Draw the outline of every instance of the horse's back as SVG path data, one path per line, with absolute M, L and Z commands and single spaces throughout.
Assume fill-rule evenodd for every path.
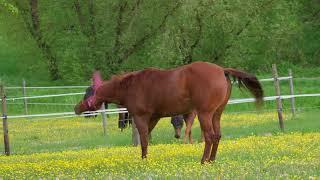
M 144 111 L 157 112 L 161 116 L 169 116 L 191 112 L 194 109 L 202 109 L 202 107 L 206 107 L 211 108 L 222 102 L 226 95 L 227 84 L 223 68 L 214 64 L 203 62 L 195 62 L 190 64 L 167 70 L 163 70 L 151 68 L 143 70 L 134 75 L 135 80 L 135 84 L 133 89 L 136 93 L 133 102 L 136 102 L 134 108 L 138 108 Z

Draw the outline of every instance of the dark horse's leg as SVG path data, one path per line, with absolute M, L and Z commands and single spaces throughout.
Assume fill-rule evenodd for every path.
M 204 135 L 205 141 L 205 146 L 203 155 L 201 161 L 202 164 L 209 161 L 209 158 L 213 141 L 214 134 L 212 126 L 212 119 L 213 113 L 211 112 L 198 112 L 199 122 L 200 120 L 200 125 Z
M 149 126 L 148 128 L 150 121 L 150 117 L 152 116 L 147 115 L 143 115 L 137 116 L 135 114 L 133 119 L 135 123 L 139 133 L 140 137 L 141 146 L 142 154 L 142 159 L 146 158 L 147 156 L 148 137 L 148 132 Z
M 184 115 L 184 120 L 186 124 L 186 126 L 184 138 L 184 143 L 187 143 L 187 138 L 189 138 L 189 142 L 192 144 L 193 143 L 192 140 L 192 130 L 191 132 L 192 127 L 196 114 L 197 113 L 193 112 L 192 113 Z
M 121 130 L 122 132 L 123 130 L 126 126 L 125 121 L 125 114 L 123 113 L 119 113 L 118 124 L 118 128 L 122 129 Z

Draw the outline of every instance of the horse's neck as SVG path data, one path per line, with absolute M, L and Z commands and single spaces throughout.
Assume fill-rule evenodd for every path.
M 121 89 L 118 88 L 120 87 L 118 81 L 111 81 L 103 85 L 103 87 L 98 90 L 102 91 L 98 93 L 105 99 L 103 100 L 109 102 L 119 104 L 123 101 L 121 93 L 122 95 Z
M 117 81 L 115 84 L 113 89 L 116 95 L 116 96 L 118 103 L 118 104 L 123 105 L 125 104 L 125 100 L 127 100 L 125 98 L 127 93 L 127 89 L 123 89 L 120 85 L 120 81 Z

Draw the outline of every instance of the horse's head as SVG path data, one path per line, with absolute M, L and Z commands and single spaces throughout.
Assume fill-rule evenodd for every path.
M 102 86 L 102 80 L 99 72 L 95 72 L 92 79 L 93 83 L 92 86 L 88 87 L 84 96 L 82 100 L 75 106 L 74 110 L 77 115 L 78 115 L 86 111 L 94 111 L 100 108 L 101 107 L 97 107 L 96 98 L 96 93 L 98 89 L 98 88 Z
M 181 135 L 181 130 L 183 126 L 183 116 L 181 115 L 177 115 L 179 116 L 173 116 L 171 119 L 171 124 L 173 125 L 175 132 L 175 138 L 179 139 Z
M 93 86 L 89 86 L 86 90 L 85 94 L 82 100 L 83 101 L 85 101 L 89 98 L 94 95 L 94 91 Z M 85 112 L 84 115 L 85 113 L 85 118 L 95 117 L 98 115 L 93 115 L 93 113 L 91 112 Z

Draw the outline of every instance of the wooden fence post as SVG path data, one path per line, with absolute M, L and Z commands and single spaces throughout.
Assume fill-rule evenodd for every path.
M 139 133 L 134 122 L 134 120 L 132 117 L 132 142 L 134 146 L 136 146 L 140 145 L 140 138 Z
M 27 97 L 26 96 L 26 84 L 25 79 L 23 79 L 22 84 L 22 89 L 23 97 Z M 25 98 L 24 98 L 23 102 L 24 106 L 24 114 L 27 115 L 28 113 L 27 103 L 27 99 Z
M 0 85 L 0 90 L 2 109 L 2 113 L 3 127 L 4 141 L 5 155 L 9 156 L 10 154 L 10 148 L 9 139 L 8 130 L 7 117 L 6 113 L 7 109 L 6 104 L 6 97 L 4 89 L 4 86 L 2 85 Z
M 292 71 L 291 69 L 288 70 L 289 74 L 289 77 L 292 77 L 289 79 L 290 87 L 290 95 L 292 95 L 292 98 L 290 98 L 291 108 L 292 115 L 294 118 L 295 114 L 295 98 L 293 97 L 294 95 L 293 79 Z
M 274 80 L 274 84 L 275 88 L 276 96 L 278 96 L 276 103 L 277 101 L 277 108 L 279 123 L 281 130 L 284 131 L 283 115 L 282 112 L 282 101 L 280 97 L 281 93 L 280 92 L 280 84 L 279 82 L 277 69 L 275 64 L 272 64 L 272 71 Z
M 106 120 L 107 122 L 106 112 L 102 111 L 104 112 L 101 112 L 102 118 L 102 123 L 104 135 L 106 135 Z M 105 103 L 103 103 L 101 109 L 101 110 L 105 110 Z

